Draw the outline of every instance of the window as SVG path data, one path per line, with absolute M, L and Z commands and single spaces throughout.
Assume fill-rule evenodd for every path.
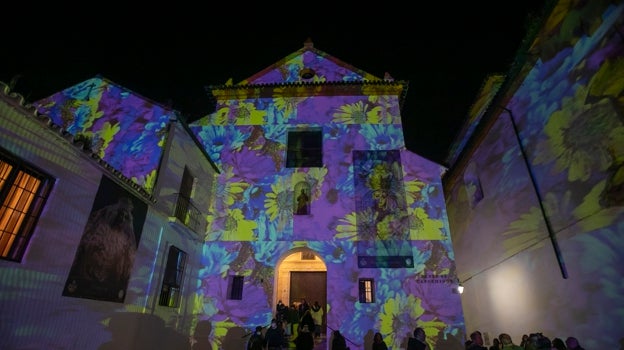
M 172 245 L 169 249 L 167 261 L 158 305 L 172 307 L 178 307 L 179 305 L 184 272 L 187 256 L 185 252 Z
M 52 187 L 53 181 L 51 177 L 20 161 L 11 157 L 0 149 L 0 258 L 8 260 L 20 262 L 24 254 L 35 227 Z
M 287 151 L 286 167 L 322 167 L 322 130 L 307 130 L 305 131 L 292 131 L 288 132 Z
M 359 280 L 359 303 L 375 303 L 374 290 L 374 280 L 370 278 L 363 278 Z
M 312 252 L 304 251 L 306 252 L 301 252 L 301 260 L 315 260 L 315 254 Z
M 228 299 L 231 300 L 242 300 L 243 289 L 244 277 L 242 276 L 230 276 L 229 284 L 228 289 Z

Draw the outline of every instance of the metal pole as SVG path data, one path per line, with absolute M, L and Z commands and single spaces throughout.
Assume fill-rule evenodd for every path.
M 563 278 L 567 280 L 568 276 L 567 271 L 556 236 L 553 230 L 545 210 L 542 197 L 530 164 L 523 146 L 522 141 L 519 135 L 518 129 L 513 116 L 512 111 L 504 107 L 500 107 L 507 112 L 510 118 L 513 128 L 523 159 L 528 170 L 532 185 L 537 196 L 541 211 L 549 236 L 551 243 L 553 247 L 560 270 Z

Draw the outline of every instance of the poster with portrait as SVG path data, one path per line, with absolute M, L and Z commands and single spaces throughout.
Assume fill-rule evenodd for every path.
M 358 230 L 357 252 L 358 256 L 358 267 L 363 268 L 406 268 L 413 267 L 412 247 L 409 240 L 410 222 L 407 208 L 400 155 L 399 150 L 388 150 L 386 151 L 353 151 L 354 177 L 354 187 L 356 198 L 356 222 Z
M 97 194 L 75 255 L 74 260 L 63 291 L 64 296 L 110 301 L 124 303 L 128 284 L 147 211 L 147 205 L 123 188 L 104 176 L 101 181 Z

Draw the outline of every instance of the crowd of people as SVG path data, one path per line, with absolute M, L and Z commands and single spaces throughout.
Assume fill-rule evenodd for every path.
M 294 344 L 297 350 L 312 350 L 315 345 L 315 339 L 320 340 L 321 336 L 323 314 L 324 312 L 318 301 L 315 301 L 313 305 L 309 305 L 304 298 L 298 306 L 293 302 L 290 307 L 284 305 L 280 299 L 277 304 L 275 316 L 271 321 L 270 327 L 263 333 L 263 326 L 256 326 L 256 331 L 251 335 L 247 343 L 247 350 L 279 350 L 288 349 L 291 342 Z
M 541 333 L 533 333 L 523 335 L 520 344 L 516 345 L 509 334 L 501 333 L 498 338 L 494 338 L 492 344 L 489 348 L 485 347 L 481 331 L 476 330 L 470 334 L 470 339 L 466 340 L 465 346 L 466 350 L 584 350 L 577 338 L 571 336 L 567 337 L 565 341 L 560 338 L 551 339 L 545 336 Z
M 314 350 L 315 340 L 321 337 L 323 310 L 317 300 L 310 306 L 304 298 L 299 305 L 292 303 L 290 307 L 283 304 L 281 300 L 277 303 L 275 318 L 272 319 L 270 327 L 263 333 L 263 326 L 257 326 L 247 343 L 247 350 L 281 350 L 289 348 L 291 342 L 297 350 Z M 532 333 L 523 335 L 519 344 L 514 343 L 510 335 L 506 333 L 502 333 L 492 341 L 492 345 L 488 347 L 484 346 L 484 340 L 481 332 L 477 330 L 471 333 L 469 338 L 465 343 L 465 350 L 584 350 L 577 338 L 570 336 L 564 340 L 560 338 L 551 339 L 540 333 Z M 431 350 L 426 340 L 425 330 L 421 327 L 416 327 L 413 332 L 413 336 L 408 339 L 406 350 Z M 349 350 L 344 337 L 339 330 L 333 330 L 331 350 Z M 371 350 L 387 350 L 388 348 L 380 332 L 374 334 Z

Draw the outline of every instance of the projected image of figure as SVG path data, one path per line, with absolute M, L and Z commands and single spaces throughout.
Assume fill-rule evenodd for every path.
M 83 235 L 80 241 L 63 295 L 122 302 L 125 298 L 127 285 L 134 262 L 137 243 L 134 224 L 135 217 L 133 201 L 127 196 L 124 195 L 108 199 L 110 203 L 92 211 L 87 222 Z
M 300 193 L 297 198 L 297 207 L 296 214 L 299 215 L 307 215 L 309 212 L 309 196 L 306 194 L 305 189 L 302 189 Z

